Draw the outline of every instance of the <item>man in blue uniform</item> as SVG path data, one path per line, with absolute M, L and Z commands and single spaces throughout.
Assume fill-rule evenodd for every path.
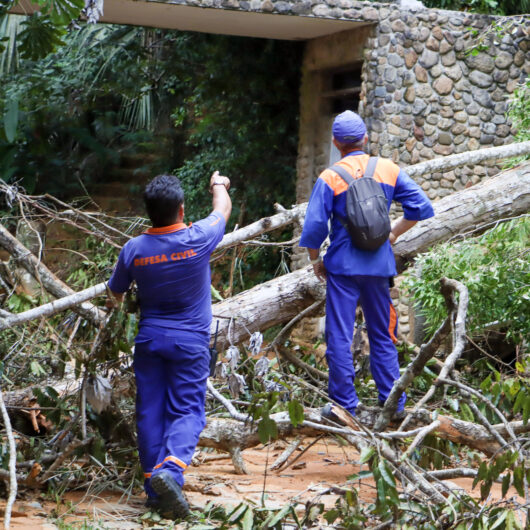
M 189 226 L 184 223 L 184 195 L 179 180 L 173 176 L 162 175 L 154 178 L 147 186 L 144 193 L 145 206 L 153 227 L 127 242 L 120 253 L 117 264 L 108 285 L 114 297 L 120 302 L 132 281 L 136 282 L 141 313 L 139 332 L 135 340 L 134 367 L 137 388 L 136 411 L 139 455 L 145 478 L 145 487 L 149 506 L 158 507 L 164 516 L 181 519 L 189 514 L 189 507 L 181 491 L 184 481 L 183 472 L 190 463 L 201 432 L 205 425 L 205 403 L 206 381 L 209 374 L 209 354 L 210 326 L 212 318 L 209 257 L 222 238 L 231 209 L 231 201 L 228 192 L 230 181 L 215 171 L 210 180 L 210 191 L 213 195 L 213 210 L 209 216 Z
M 370 363 L 372 375 L 377 384 L 379 402 L 383 404 L 400 374 L 396 347 L 397 317 L 389 292 L 389 279 L 396 274 L 395 261 L 391 246 L 400 235 L 422 220 L 435 215 L 430 202 L 420 187 L 402 170 L 390 160 L 379 158 L 373 177 L 381 185 L 390 209 L 392 199 L 402 204 L 404 216 L 393 223 L 388 241 L 374 251 L 363 250 L 354 246 L 346 230 L 338 218 L 346 218 L 346 182 L 334 171 L 327 169 L 321 173 L 314 186 L 309 202 L 301 238 L 300 246 L 307 248 L 314 271 L 320 281 L 327 280 L 326 315 L 326 356 L 329 368 L 328 393 L 331 399 L 354 415 L 359 401 L 354 386 L 355 374 L 351 351 L 356 305 L 360 301 L 366 323 L 370 347 Z M 336 117 L 332 129 L 334 143 L 341 153 L 342 158 L 338 163 L 355 178 L 362 177 L 370 157 L 361 150 L 367 140 L 366 126 L 360 116 L 351 111 L 346 111 Z M 328 222 L 331 218 L 330 245 L 322 261 L 319 249 L 329 233 Z M 399 400 L 397 414 L 403 414 L 406 397 L 404 393 Z M 330 414 L 329 406 L 322 413 Z

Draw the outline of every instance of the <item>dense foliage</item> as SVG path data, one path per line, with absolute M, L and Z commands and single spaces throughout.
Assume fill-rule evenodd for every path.
M 152 173 L 174 170 L 182 179 L 187 192 L 187 211 L 194 219 L 209 207 L 205 195 L 207 178 L 215 168 L 232 178 L 235 203 L 245 205 L 251 220 L 270 213 L 274 202 L 289 203 L 294 195 L 295 164 L 297 145 L 297 99 L 302 45 L 293 43 L 176 32 L 105 26 L 86 26 L 65 36 L 66 44 L 55 53 L 39 60 L 21 59 L 4 73 L 0 96 L 0 111 L 4 117 L 4 126 L 0 132 L 0 178 L 20 181 L 30 191 L 46 191 L 63 196 L 79 192 L 114 171 L 125 153 L 155 153 L 154 164 L 144 169 Z
M 439 8 L 451 10 L 469 11 L 474 12 L 499 15 L 507 15 L 524 14 L 530 12 L 530 0 L 422 0 L 422 3 L 427 7 Z
M 431 333 L 439 326 L 445 317 L 446 310 L 443 298 L 440 293 L 439 280 L 444 276 L 461 281 L 468 287 L 470 300 L 467 327 L 470 334 L 484 334 L 488 327 L 506 330 L 508 339 L 516 343 L 528 344 L 530 340 L 530 255 L 528 244 L 530 237 L 530 217 L 524 216 L 498 225 L 478 237 L 470 238 L 457 242 L 446 242 L 416 259 L 416 268 L 408 274 L 408 284 L 413 298 L 421 313 L 425 315 L 428 328 Z

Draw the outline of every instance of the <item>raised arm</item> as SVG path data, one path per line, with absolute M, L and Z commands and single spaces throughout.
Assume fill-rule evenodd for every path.
M 212 175 L 210 181 L 210 191 L 213 196 L 212 204 L 213 210 L 221 213 L 226 221 L 229 219 L 232 207 L 231 199 L 228 193 L 230 186 L 230 180 L 226 177 L 220 175 L 218 171 L 215 171 Z

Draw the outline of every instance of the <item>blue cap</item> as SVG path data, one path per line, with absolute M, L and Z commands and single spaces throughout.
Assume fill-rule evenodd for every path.
M 338 141 L 344 143 L 355 143 L 363 138 L 367 131 L 365 123 L 359 115 L 349 110 L 347 110 L 338 115 L 333 122 L 332 131 L 333 137 Z

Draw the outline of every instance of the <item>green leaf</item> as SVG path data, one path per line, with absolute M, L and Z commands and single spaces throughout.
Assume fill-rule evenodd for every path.
M 245 512 L 243 517 L 240 522 L 242 529 L 243 530 L 253 530 L 254 526 L 254 513 L 251 507 L 249 505 L 248 508 Z
M 508 514 L 508 511 L 506 510 L 502 510 L 498 518 L 496 519 L 495 523 L 491 526 L 490 530 L 493 530 L 502 524 L 505 520 Z
M 300 402 L 296 400 L 291 400 L 288 405 L 288 408 L 290 420 L 293 426 L 296 427 L 303 423 L 304 419 L 304 409 Z
M 506 495 L 510 485 L 510 474 L 508 471 L 503 478 L 502 483 L 502 497 L 503 499 Z
M 482 461 L 479 467 L 478 473 L 473 482 L 472 487 L 474 489 L 478 483 L 478 482 L 487 478 L 488 471 L 488 467 L 486 463 L 487 462 Z
M 378 469 L 382 477 L 387 484 L 392 487 L 395 487 L 395 480 L 392 474 L 392 472 L 387 466 L 386 462 L 382 460 L 380 460 L 378 464 Z
M 52 23 L 49 17 L 42 15 L 37 12 L 27 18 L 23 24 L 24 28 L 18 36 L 19 46 L 20 51 L 23 58 L 35 61 L 46 56 L 64 44 L 62 37 L 65 33 L 64 29 Z
M 473 413 L 467 403 L 461 403 L 461 414 L 463 418 L 467 421 L 472 422 L 474 421 L 474 417 Z
M 524 488 L 524 474 L 523 463 L 513 469 L 513 484 L 516 490 L 521 497 L 525 497 Z
M 264 417 L 258 425 L 258 436 L 262 445 L 268 442 L 272 439 L 276 439 L 278 435 L 277 425 L 274 420 L 269 417 Z
M 530 394 L 525 397 L 525 399 L 523 411 L 523 425 L 527 423 L 530 416 Z
M 480 489 L 481 493 L 481 500 L 485 500 L 487 497 L 491 489 L 493 483 L 489 480 L 482 482 Z
M 375 453 L 375 449 L 372 447 L 366 447 L 362 449 L 359 461 L 362 465 L 363 464 L 367 462 L 373 457 Z
M 514 403 L 513 410 L 514 414 L 517 414 L 523 407 L 525 401 L 526 393 L 526 389 L 521 390 L 523 391 L 519 391 Z
M 18 124 L 18 99 L 12 98 L 6 101 L 6 106 L 4 116 L 4 130 L 6 137 L 8 143 L 13 143 L 16 137 L 16 133 Z
M 292 505 L 288 504 L 284 506 L 276 513 L 276 514 L 266 520 L 264 524 L 264 528 L 274 527 L 276 524 L 283 520 L 290 511 L 291 510 L 291 506 Z

